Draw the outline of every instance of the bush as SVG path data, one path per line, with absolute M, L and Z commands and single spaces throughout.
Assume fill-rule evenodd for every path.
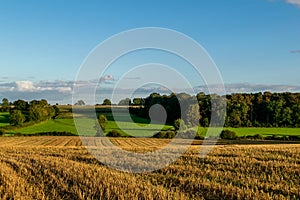
M 14 136 L 79 136 L 75 134 L 70 132 L 64 131 L 60 132 L 56 131 L 51 131 L 53 132 L 42 132 L 30 134 L 16 133 L 15 132 Z
M 180 131 L 187 129 L 187 127 L 182 119 L 178 118 L 180 119 L 175 120 L 174 122 L 174 126 L 175 130 L 182 130 Z
M 55 131 L 51 132 L 41 132 L 36 134 L 32 134 L 33 136 L 37 135 L 35 136 L 77 136 L 77 135 L 70 132 L 64 131 L 61 132 Z
M 5 131 L 2 129 L 0 129 L 0 136 L 1 136 L 5 135 Z
M 176 131 L 174 127 L 172 127 L 167 130 L 171 131 Z
M 226 130 L 222 130 L 221 134 L 220 135 L 221 138 L 224 139 L 234 140 L 237 139 L 237 135 L 236 134 L 234 131 Z
M 200 135 L 196 135 L 195 139 L 198 140 L 204 140 L 206 138 Z
M 255 139 L 260 139 L 260 140 L 265 138 L 261 135 L 259 134 L 257 134 L 252 137 Z
M 168 139 L 174 138 L 176 134 L 175 131 L 161 131 L 157 133 L 152 136 L 154 138 L 170 138 Z
M 160 131 L 156 133 L 151 137 L 156 138 L 166 138 L 166 131 Z
M 122 135 L 119 131 L 114 129 L 114 130 L 111 131 L 105 136 L 110 137 L 122 137 Z
M 179 138 L 188 139 L 194 139 L 197 134 L 198 133 L 194 130 L 190 129 L 188 130 L 187 130 L 183 132 L 179 132 L 178 135 Z
M 174 131 L 167 131 L 166 135 L 168 139 L 169 137 L 170 139 L 175 137 L 176 135 Z
M 273 135 L 272 138 L 272 140 L 280 140 L 281 138 L 277 135 Z
M 294 141 L 300 140 L 300 137 L 298 136 L 289 136 L 288 139 Z
M 23 136 L 23 134 L 18 132 L 19 133 L 15 133 L 14 136 Z

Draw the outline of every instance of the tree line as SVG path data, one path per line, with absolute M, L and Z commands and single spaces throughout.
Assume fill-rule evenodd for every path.
M 56 106 L 51 106 L 45 99 L 39 100 L 33 100 L 29 102 L 22 100 L 18 100 L 13 102 L 9 102 L 5 97 L 2 101 L 1 107 L 1 111 L 4 112 L 9 112 L 10 116 L 9 120 L 11 125 L 14 126 L 21 126 L 26 122 L 39 122 L 54 118 L 59 114 L 59 108 Z
M 174 124 L 175 120 L 182 118 L 187 126 L 193 126 L 199 124 L 204 127 L 208 127 L 210 124 L 212 101 L 212 99 L 225 99 L 227 106 L 226 108 L 225 127 L 300 127 L 300 93 L 291 93 L 287 92 L 281 93 L 262 92 L 256 93 L 239 93 L 222 96 L 214 94 L 208 95 L 201 92 L 194 96 L 183 93 L 178 94 L 162 95 L 158 93 L 153 93 L 145 98 L 134 98 L 132 101 L 130 98 L 122 99 L 118 105 L 133 105 L 137 107 L 130 107 L 130 113 L 145 118 L 150 118 L 149 113 L 150 109 L 154 116 L 160 116 L 161 109 L 151 109 L 153 105 L 158 104 L 164 108 L 167 117 L 166 121 L 170 124 Z M 22 100 L 18 100 L 14 102 L 10 102 L 5 98 L 3 98 L 0 111 L 10 112 L 10 120 L 12 125 L 20 126 L 25 122 L 33 121 L 38 122 L 53 118 L 58 115 L 59 109 L 55 106 L 50 106 L 46 100 L 35 100 L 28 102 Z M 111 103 L 109 99 L 105 99 L 102 105 L 110 105 Z M 219 116 L 222 117 L 222 112 Z M 212 105 L 216 107 L 219 105 Z
M 221 96 L 215 94 L 211 95 L 207 95 L 203 93 L 198 93 L 195 97 L 184 93 L 179 94 L 161 95 L 157 93 L 152 94 L 146 98 L 136 98 L 130 105 L 141 105 L 141 108 L 130 108 L 132 114 L 138 115 L 142 117 L 149 118 L 148 114 L 151 107 L 155 104 L 159 104 L 163 106 L 167 113 L 167 122 L 172 123 L 179 118 L 184 117 L 185 123 L 190 124 L 194 124 L 198 121 L 201 126 L 208 127 L 210 123 L 212 102 L 212 98 L 217 99 L 225 98 L 227 106 L 226 108 L 225 127 L 300 127 L 300 93 L 292 93 L 286 92 L 282 93 L 261 92 L 257 93 L 239 93 Z M 135 104 L 135 102 L 139 102 L 139 104 Z

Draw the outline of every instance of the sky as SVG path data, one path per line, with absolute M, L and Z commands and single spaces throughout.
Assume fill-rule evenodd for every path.
M 190 0 L 186 1 L 136 0 L 117 1 L 47 0 L 42 1 L 34 0 L 0 0 L 0 98 L 7 97 L 12 100 L 21 98 L 28 99 L 48 97 L 52 102 L 69 102 L 73 84 L 82 63 L 96 46 L 111 36 L 130 29 L 146 27 L 159 27 L 171 29 L 182 33 L 192 38 L 206 50 L 216 64 L 226 85 L 229 92 L 249 92 L 260 90 L 284 90 L 299 91 L 300 83 L 300 0 L 234 0 L 230 1 L 216 0 Z M 118 65 L 111 67 L 101 79 L 109 87 L 125 73 L 129 66 L 138 63 L 164 60 L 169 55 L 159 52 L 144 51 L 120 60 Z M 195 88 L 203 85 L 203 81 L 193 78 L 193 72 L 188 70 L 186 65 L 173 56 L 170 63 L 176 70 L 183 71 Z

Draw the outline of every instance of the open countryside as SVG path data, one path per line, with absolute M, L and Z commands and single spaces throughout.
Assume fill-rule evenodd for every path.
M 6 134 L 21 133 L 28 134 L 32 134 L 40 132 L 50 132 L 59 131 L 57 132 L 65 131 L 70 132 L 77 135 L 77 131 L 73 119 L 56 119 L 49 121 L 41 122 L 28 127 L 21 128 L 17 128 L 10 131 Z M 238 136 L 243 136 L 260 134 L 264 136 L 279 135 L 277 136 L 292 135 L 296 136 L 300 135 L 300 128 L 267 128 L 247 127 L 242 128 L 225 128 L 233 131 L 237 133 Z M 114 129 L 118 130 L 118 127 L 114 121 L 108 121 L 107 130 L 110 131 Z M 95 121 L 88 119 L 82 119 L 82 126 L 91 127 Z M 127 133 L 128 131 L 133 135 L 139 135 L 139 133 L 134 133 L 134 131 L 129 131 L 131 122 L 124 122 L 128 128 Z M 4 119 L 0 121 L 0 126 L 4 126 L 9 125 L 9 123 L 6 118 L 2 118 Z M 208 128 L 199 127 L 198 132 L 204 136 Z M 155 132 L 149 131 L 146 127 L 145 130 L 149 133 L 143 135 L 147 136 L 151 136 Z M 86 133 L 86 135 L 94 136 L 95 132 L 91 131 Z M 4 113 L 4 115 L 8 117 L 10 114 Z M 170 126 L 165 126 L 167 130 Z M 123 121 L 118 123 L 124 123 Z M 124 127 L 124 125 L 121 126 Z
M 0 1 L 0 200 L 300 200 L 300 11 L 300 0 L 286 0 L 228 1 L 174 0 L 170 1 L 150 0 L 75 1 L 71 0 L 22 0 Z
M 4 199 L 20 198 L 35 199 L 164 199 L 217 199 L 221 197 L 227 199 L 296 199 L 300 197 L 299 182 L 300 166 L 299 159 L 300 146 L 299 127 L 224 127 L 222 133 L 217 132 L 213 135 L 207 136 L 208 127 L 193 124 L 195 118 L 201 121 L 201 108 L 191 104 L 183 104 L 186 109 L 182 116 L 193 116 L 169 122 L 178 116 L 173 109 L 169 109 L 167 124 L 162 124 L 144 115 L 152 105 L 159 103 L 165 97 L 154 94 L 143 100 L 143 105 L 137 105 L 126 99 L 127 104 L 112 105 L 105 105 L 108 101 L 103 102 L 103 105 L 85 106 L 83 101 L 78 105 L 49 105 L 46 100 L 36 100 L 29 102 L 19 100 L 3 106 L 0 120 L 2 135 L 0 139 L 0 165 L 4 171 L 0 172 L 0 197 Z M 146 173 L 123 172 L 109 167 L 97 160 L 87 149 L 92 148 L 106 148 L 102 158 L 111 156 L 116 157 L 120 156 L 109 146 L 105 146 L 104 136 L 108 137 L 113 144 L 126 151 L 139 153 L 156 151 L 167 146 L 176 135 L 180 136 L 169 149 L 183 148 L 187 140 L 191 140 L 191 145 L 181 157 L 169 166 L 162 169 Z M 200 150 L 210 147 L 203 145 L 203 139 L 209 141 L 215 137 L 219 138 L 216 145 L 205 158 L 198 157 Z M 191 96 L 183 94 L 185 102 L 190 102 Z M 201 105 L 204 100 L 202 95 L 197 104 Z M 90 142 L 83 145 L 83 141 L 86 136 Z M 174 96 L 164 101 L 174 101 Z M 77 133 L 78 127 L 85 132 Z M 74 118 L 78 119 L 76 128 Z M 91 112 L 96 116 L 90 118 Z M 126 186 L 120 189 L 120 185 Z M 164 106 L 172 104 L 162 104 Z

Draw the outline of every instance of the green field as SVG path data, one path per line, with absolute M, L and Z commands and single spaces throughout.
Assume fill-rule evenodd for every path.
M 0 112 L 0 127 L 9 125 L 9 113 L 7 112 Z
M 106 128 L 106 133 L 114 129 L 119 130 L 120 133 L 125 136 L 127 135 L 136 136 L 144 136 L 148 137 L 159 131 L 160 129 L 167 130 L 171 128 L 171 125 L 166 125 L 156 124 L 148 125 L 149 120 L 132 115 L 130 119 L 125 109 L 120 109 L 116 112 L 114 117 L 112 114 L 107 108 L 103 109 L 98 108 L 97 111 L 98 114 L 103 114 L 107 117 L 108 121 Z M 14 129 L 6 132 L 9 134 L 14 133 L 33 134 L 43 132 L 54 132 L 52 131 L 64 132 L 64 131 L 73 133 L 77 135 L 77 131 L 69 109 L 66 108 L 62 109 L 63 111 L 61 118 L 47 121 L 36 124 L 26 127 Z M 275 135 L 282 136 L 300 135 L 300 128 L 262 128 L 248 127 L 246 128 L 223 128 L 234 131 L 239 136 L 243 136 L 254 135 L 259 134 L 265 136 Z M 93 128 L 95 121 L 90 118 L 81 118 L 78 121 L 78 125 L 82 131 L 81 135 L 95 135 L 95 131 Z M 9 113 L 5 112 L 0 113 L 0 127 L 4 126 L 9 125 Z M 205 136 L 208 128 L 199 127 L 198 132 L 200 135 Z M 88 111 L 83 109 L 83 114 Z M 115 118 L 117 121 L 116 123 Z M 217 135 L 218 133 L 214 134 Z
M 48 132 L 57 131 L 61 132 L 65 131 L 77 134 L 77 131 L 73 119 L 54 119 L 56 120 L 51 120 L 43 122 L 27 127 L 12 130 L 7 133 L 16 133 L 31 134 L 43 132 Z M 115 121 L 108 121 L 106 128 L 106 133 L 114 129 L 119 130 L 123 135 L 142 136 L 152 136 L 156 132 L 160 130 L 161 125 L 156 124 L 149 126 L 147 124 L 141 123 L 136 124 L 132 122 L 118 122 L 119 127 Z M 81 135 L 95 135 L 96 131 L 92 128 L 96 122 L 94 120 L 86 118 L 81 118 L 78 122 L 78 126 L 82 129 L 87 131 L 85 133 L 81 133 Z M 171 128 L 171 126 L 164 125 L 163 128 L 164 130 Z M 120 128 L 122 126 L 122 131 Z
M 228 128 L 230 130 L 234 131 L 239 136 L 244 136 L 251 135 L 260 134 L 264 136 L 276 135 L 280 136 L 289 135 L 300 135 L 300 128 L 259 128 L 251 127 L 248 127 L 244 128 Z M 226 129 L 228 129 L 227 128 L 223 128 Z
M 236 136 L 253 136 L 257 134 L 259 134 L 263 136 L 270 136 L 274 135 L 283 136 L 289 136 L 300 135 L 300 128 L 265 128 L 251 127 L 233 128 L 229 128 L 225 127 L 222 129 L 226 130 L 227 129 L 233 131 L 238 135 Z M 199 127 L 198 132 L 200 135 L 205 136 L 208 128 Z M 211 136 L 215 136 L 217 135 L 213 135 Z M 213 129 L 215 128 L 210 128 Z
M 56 119 L 43 122 L 39 123 L 31 126 L 17 129 L 7 132 L 9 133 L 17 133 L 32 134 L 41 132 L 64 131 L 71 132 L 77 134 L 73 119 Z M 156 124 L 149 126 L 144 123 L 138 123 L 137 126 L 132 122 L 123 121 L 117 123 L 121 126 L 119 127 L 115 121 L 108 121 L 106 128 L 106 133 L 114 129 L 119 130 L 123 135 L 142 136 L 150 136 L 159 130 L 160 124 Z M 238 136 L 244 136 L 251 135 L 260 134 L 264 136 L 275 135 L 283 136 L 284 135 L 300 135 L 300 128 L 224 128 L 236 132 Z M 87 131 L 82 135 L 95 135 L 95 130 L 91 129 L 94 125 L 94 120 L 85 118 L 81 118 L 78 125 Z M 208 128 L 199 127 L 199 133 L 204 136 Z M 172 127 L 166 124 L 162 129 L 166 130 Z

